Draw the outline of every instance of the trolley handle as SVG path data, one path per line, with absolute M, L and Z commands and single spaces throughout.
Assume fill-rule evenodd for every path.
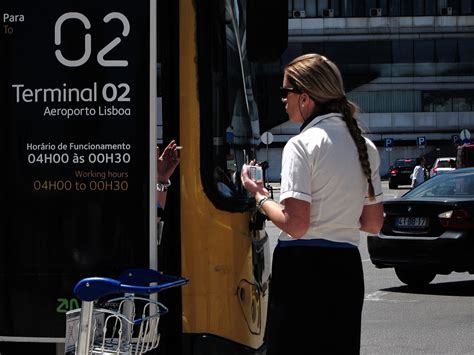
M 120 275 L 118 279 L 123 283 L 135 285 L 139 285 L 143 286 L 154 282 L 163 283 L 167 283 L 176 281 L 183 278 L 178 277 L 164 274 L 160 272 L 153 269 L 141 268 L 132 268 L 123 271 Z
M 76 285 L 74 289 L 74 293 L 80 300 L 90 302 L 111 294 L 126 293 L 130 293 L 144 295 L 156 293 L 166 289 L 186 284 L 189 280 L 185 278 L 166 275 L 160 273 L 154 270 L 148 269 L 131 269 L 122 273 L 121 280 L 117 280 L 103 277 L 91 277 L 80 280 Z M 134 284 L 127 284 L 123 282 L 124 277 Z M 149 286 L 147 285 L 141 285 L 147 283 L 159 283 L 156 285 Z

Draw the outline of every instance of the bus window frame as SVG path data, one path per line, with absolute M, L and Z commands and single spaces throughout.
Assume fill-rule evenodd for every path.
M 244 191 L 240 184 L 239 170 L 240 166 L 238 164 L 235 178 L 238 197 L 226 196 L 219 191 L 213 173 L 216 167 L 214 163 L 215 149 L 214 142 L 221 139 L 223 150 L 227 127 L 221 127 L 222 135 L 217 138 L 213 136 L 213 126 L 215 122 L 215 115 L 225 116 L 229 110 L 227 95 L 226 46 L 221 44 L 226 43 L 225 30 L 225 8 L 222 1 L 210 1 L 207 5 L 199 6 L 197 10 L 196 33 L 197 37 L 198 84 L 200 108 L 200 150 L 201 179 L 205 193 L 216 208 L 231 212 L 243 212 L 255 208 L 254 199 Z M 216 67 L 223 70 L 218 74 L 222 75 L 220 93 L 223 98 L 222 102 L 215 102 L 212 96 L 213 92 L 217 88 L 212 79 L 213 71 Z M 254 148 L 249 145 L 240 146 L 241 150 L 252 152 Z M 220 158 L 225 158 L 225 154 L 221 153 Z M 211 17 L 215 21 L 208 21 Z M 223 167 L 225 162 L 218 166 Z

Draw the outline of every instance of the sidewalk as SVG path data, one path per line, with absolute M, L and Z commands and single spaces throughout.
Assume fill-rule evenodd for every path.
M 272 186 L 273 191 L 280 191 L 280 183 L 278 182 L 271 182 L 267 184 L 271 186 Z

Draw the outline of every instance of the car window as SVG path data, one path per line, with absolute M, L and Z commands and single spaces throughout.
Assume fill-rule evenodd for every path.
M 398 167 L 414 167 L 416 162 L 413 160 L 397 160 L 394 165 Z
M 414 198 L 447 198 L 451 197 L 464 198 L 474 198 L 474 172 L 455 174 L 447 173 L 438 175 L 422 184 L 418 187 L 410 191 L 402 197 L 409 199 Z
M 437 163 L 437 167 L 445 168 L 446 167 L 450 167 L 449 162 L 450 161 L 440 161 Z

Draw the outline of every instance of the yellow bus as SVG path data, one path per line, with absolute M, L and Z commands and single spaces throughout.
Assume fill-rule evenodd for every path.
M 173 355 L 176 344 L 172 329 L 182 329 L 183 341 L 183 354 L 265 354 L 264 335 L 270 271 L 269 245 L 261 218 L 254 213 L 254 202 L 240 186 L 239 171 L 244 162 L 255 157 L 261 128 L 255 89 L 255 66 L 267 61 L 277 61 L 287 44 L 287 3 L 282 1 L 199 1 L 183 0 L 178 3 L 179 35 L 169 46 L 178 53 L 180 63 L 171 63 L 179 77 L 179 86 L 171 94 L 165 90 L 166 57 L 163 47 L 162 80 L 163 108 L 168 98 L 176 107 L 163 112 L 164 142 L 179 136 L 181 162 L 179 171 L 180 189 L 170 191 L 166 208 L 165 229 L 158 259 L 159 269 L 171 274 L 183 275 L 191 280 L 188 284 L 175 292 L 171 291 L 162 296 L 176 315 L 180 305 L 182 317 L 172 320 L 170 314 L 162 319 L 165 335 L 161 350 Z M 174 303 L 181 291 L 181 305 Z

